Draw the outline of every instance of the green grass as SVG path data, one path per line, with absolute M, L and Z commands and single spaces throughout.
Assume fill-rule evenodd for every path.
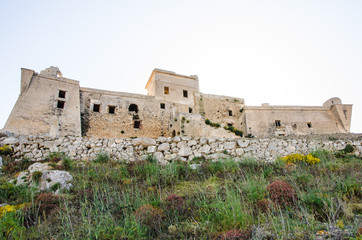
M 61 195 L 57 204 L 47 209 L 48 203 L 36 203 L 38 192 L 24 187 L 16 187 L 7 183 L 13 173 L 3 175 L 0 180 L 0 201 L 13 205 L 28 202 L 31 207 L 12 213 L 5 214 L 0 220 L 0 230 L 8 239 L 191 239 L 213 239 L 221 233 L 234 229 L 245 232 L 251 231 L 262 239 L 313 239 L 317 231 L 326 230 L 328 226 L 343 223 L 354 235 L 361 223 L 356 220 L 359 213 L 348 211 L 349 204 L 361 204 L 361 159 L 348 155 L 343 156 L 325 151 L 317 151 L 312 153 L 322 161 L 315 165 L 300 164 L 292 171 L 287 169 L 282 161 L 278 160 L 274 163 L 264 163 L 250 158 L 241 160 L 200 161 L 201 165 L 198 169 L 191 169 L 186 162 L 176 161 L 164 166 L 160 165 L 151 157 L 145 160 L 128 163 L 117 161 L 104 154 L 99 154 L 96 160 L 78 168 L 71 160 L 60 154 L 52 154 L 51 159 L 63 160 L 63 168 L 68 169 L 74 177 L 72 190 Z M 270 210 L 266 212 L 258 208 L 258 201 L 268 199 L 267 185 L 278 180 L 288 182 L 294 189 L 297 195 L 296 205 L 286 206 L 271 205 Z M 145 216 L 146 220 L 138 221 L 135 213 L 142 217 L 142 207 L 147 205 L 154 209 L 150 218 L 160 223 L 156 225 Z M 166 198 L 174 193 L 182 199 L 174 204 Z

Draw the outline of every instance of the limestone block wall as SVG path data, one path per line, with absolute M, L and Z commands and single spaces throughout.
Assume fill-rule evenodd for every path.
M 49 152 L 62 152 L 74 159 L 79 160 L 92 160 L 101 152 L 106 152 L 114 159 L 122 161 L 133 161 L 146 158 L 147 156 L 152 155 L 161 163 L 166 163 L 174 159 L 178 159 L 186 161 L 194 158 L 203 156 L 207 159 L 216 159 L 233 157 L 240 158 L 250 157 L 258 159 L 262 161 L 274 161 L 277 157 L 295 153 L 307 154 L 311 151 L 318 149 L 339 150 L 343 149 L 347 144 L 351 144 L 355 149 L 354 155 L 362 156 L 362 135 L 349 137 L 345 137 L 344 140 L 329 140 L 334 138 L 313 139 L 299 138 L 263 138 L 255 139 L 213 138 L 169 137 L 160 137 L 156 139 L 147 138 L 125 139 L 121 138 L 99 139 L 84 137 L 74 137 L 70 136 L 57 138 L 51 138 L 47 136 L 33 135 L 35 136 L 28 136 L 6 137 L 0 138 L 0 145 L 8 144 L 15 149 L 14 156 L 17 158 L 26 157 L 33 160 L 41 160 L 48 156 Z
M 61 75 L 57 75 L 59 69 L 51 66 L 48 71 L 40 74 L 35 73 L 34 70 L 22 69 L 21 92 L 15 105 L 4 127 L 5 130 L 18 134 L 48 134 L 52 136 L 57 136 L 72 135 L 81 136 L 81 126 L 79 110 L 80 109 L 79 90 L 79 82 L 61 77 Z
M 223 96 L 206 94 L 200 93 L 195 93 L 195 104 L 196 112 L 202 115 L 206 118 L 211 120 L 212 122 L 219 123 L 225 125 L 232 124 L 236 128 L 242 130 L 243 126 L 242 118 L 243 114 L 243 110 L 245 106 L 244 99 L 232 97 Z

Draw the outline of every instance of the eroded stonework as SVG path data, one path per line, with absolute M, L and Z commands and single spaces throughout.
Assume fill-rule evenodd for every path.
M 271 106 L 267 104 L 260 106 L 245 106 L 244 99 L 232 97 L 206 94 L 199 92 L 199 81 L 196 75 L 187 76 L 168 71 L 157 69 L 153 71 L 146 85 L 147 95 L 100 90 L 80 87 L 79 81 L 64 78 L 60 71 L 57 67 L 50 67 L 38 73 L 28 69 L 21 69 L 21 91 L 18 99 L 5 125 L 4 130 L 23 135 L 44 134 L 51 136 L 85 136 L 99 138 L 121 138 L 144 137 L 156 138 L 160 136 L 169 137 L 181 136 L 196 137 L 216 137 L 233 138 L 240 137 L 240 131 L 246 136 L 254 136 L 259 137 L 318 134 L 344 133 L 350 131 L 352 104 L 343 104 L 339 98 L 331 98 L 321 106 Z M 183 151 L 187 151 L 186 145 Z

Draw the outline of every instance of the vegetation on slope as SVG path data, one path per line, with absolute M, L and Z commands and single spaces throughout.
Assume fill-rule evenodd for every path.
M 70 171 L 74 178 L 72 190 L 58 195 L 50 193 L 41 193 L 34 189 L 8 183 L 16 172 L 10 170 L 14 168 L 18 171 L 26 168 L 29 164 L 27 159 L 16 163 L 8 156 L 4 156 L 3 174 L 0 178 L 0 202 L 9 204 L 0 208 L 0 236 L 7 239 L 312 239 L 319 236 L 332 237 L 336 234 L 341 234 L 352 239 L 358 239 L 357 232 L 361 224 L 361 159 L 344 152 L 333 153 L 325 151 L 316 151 L 306 156 L 298 155 L 281 158 L 272 163 L 259 162 L 252 159 L 208 161 L 197 159 L 190 163 L 175 161 L 165 166 L 159 165 L 151 156 L 146 160 L 127 163 L 111 159 L 105 154 L 100 154 L 95 161 L 76 164 L 62 154 L 54 153 L 47 161 L 54 162 L 63 160 L 63 165 L 56 166 Z

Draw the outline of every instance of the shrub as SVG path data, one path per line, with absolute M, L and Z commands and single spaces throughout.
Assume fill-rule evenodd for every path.
M 59 196 L 54 195 L 51 193 L 41 193 L 37 198 L 35 202 L 36 206 L 36 210 L 37 208 L 40 214 L 44 216 L 49 216 L 56 212 L 58 210 L 59 206 L 60 199 Z
M 185 202 L 183 198 L 175 194 L 170 194 L 166 199 L 166 205 L 168 209 L 172 210 L 176 210 L 181 213 L 184 208 L 184 206 Z
M 263 213 L 269 213 L 271 209 L 272 206 L 269 200 L 267 199 L 262 199 L 257 201 L 256 205 L 255 205 L 257 210 Z
M 56 163 L 63 159 L 65 157 L 65 153 L 61 152 L 52 152 L 49 154 L 48 161 Z
M 64 170 L 72 170 L 74 166 L 74 162 L 68 157 L 64 157 L 66 158 L 63 158 L 62 162 L 62 166 Z
M 101 152 L 100 154 L 99 152 L 94 161 L 94 162 L 99 163 L 105 163 L 109 162 L 110 158 L 108 154 L 107 153 Z
M 41 178 L 43 174 L 41 171 L 34 171 L 32 175 L 32 177 L 33 181 L 37 184 L 39 184 Z
M 312 165 L 316 164 L 320 162 L 320 159 L 315 157 L 310 153 L 308 155 L 304 155 L 296 153 L 297 154 L 294 154 L 288 155 L 282 158 L 286 164 L 291 163 L 296 164 L 302 162 L 306 163 L 310 165 Z
M 288 183 L 281 181 L 275 181 L 267 186 L 267 190 L 269 194 L 269 198 L 273 201 L 273 203 L 277 204 L 281 206 L 294 204 L 297 198 L 296 192 L 295 191 Z
M 354 148 L 351 144 L 347 144 L 343 150 L 342 151 L 347 154 L 347 153 L 351 153 L 354 152 Z
M 211 123 L 212 122 L 208 119 L 206 119 L 205 122 L 205 124 L 210 125 Z
M 149 204 L 142 206 L 136 210 L 134 214 L 135 218 L 139 223 L 148 227 L 152 230 L 154 230 L 161 225 L 162 220 L 164 216 L 162 210 L 156 208 Z
M 4 155 L 11 155 L 9 154 L 13 153 L 13 149 L 8 146 L 9 145 L 3 145 L 5 146 L 1 146 L 0 149 L 0 155 L 6 156 Z

